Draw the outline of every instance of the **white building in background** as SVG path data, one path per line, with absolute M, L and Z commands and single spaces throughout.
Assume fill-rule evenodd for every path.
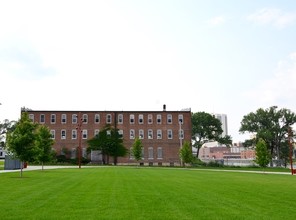
M 223 133 L 222 132 L 222 137 L 226 137 L 224 136 L 228 135 L 228 128 L 227 119 L 227 115 L 225 114 L 214 114 L 215 118 L 219 119 L 222 125 Z

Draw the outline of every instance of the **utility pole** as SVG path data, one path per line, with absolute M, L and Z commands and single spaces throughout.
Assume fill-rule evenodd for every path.
M 81 114 L 80 112 L 77 118 L 78 121 L 76 129 L 77 129 L 78 137 L 78 163 L 79 168 L 81 168 L 81 153 L 82 155 L 81 149 L 82 133 L 81 127 L 83 122 L 83 119 L 81 118 Z

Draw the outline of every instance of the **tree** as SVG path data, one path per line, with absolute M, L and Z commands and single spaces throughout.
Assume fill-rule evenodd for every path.
M 241 122 L 241 126 L 239 130 L 242 133 L 248 132 L 255 135 L 252 140 L 246 140 L 250 146 L 251 141 L 254 145 L 261 137 L 264 140 L 270 152 L 271 157 L 278 160 L 278 166 L 282 165 L 280 159 L 284 159 L 283 156 L 285 154 L 281 154 L 282 150 L 285 146 L 285 142 L 287 142 L 288 132 L 288 128 L 293 125 L 296 121 L 296 114 L 285 108 L 277 110 L 277 106 L 273 106 L 266 109 L 259 108 L 255 113 L 252 112 L 244 116 Z M 271 166 L 273 166 L 272 159 L 271 161 Z
M 192 151 L 190 145 L 191 144 L 187 141 L 186 140 L 179 152 L 179 155 L 181 160 L 184 166 L 185 165 L 187 164 L 185 163 L 191 163 L 193 159 Z
M 39 153 L 40 152 L 38 147 L 37 147 L 35 143 L 36 139 L 36 132 L 37 124 L 34 123 L 30 120 L 27 112 L 23 112 L 25 113 L 22 113 L 21 118 L 16 124 L 15 130 L 7 133 L 7 145 L 8 151 L 9 151 L 17 158 L 21 161 L 21 178 L 22 176 L 23 162 L 34 162 Z
M 98 135 L 97 135 L 93 138 L 87 141 L 88 145 L 89 145 L 88 150 L 88 151 L 95 150 L 100 150 L 102 154 L 103 159 L 103 163 L 109 163 L 109 156 L 112 156 L 114 159 L 114 165 L 118 164 L 117 163 L 117 158 L 123 156 L 127 155 L 127 150 L 124 146 L 123 144 L 123 140 L 120 134 L 119 135 L 119 130 L 114 128 L 109 125 L 108 125 L 103 129 L 101 130 Z
M 46 126 L 42 125 L 40 125 L 37 130 L 36 146 L 38 147 L 40 151 L 38 156 L 37 160 L 42 163 L 42 169 L 43 171 L 45 161 L 46 162 L 50 162 L 48 161 L 52 160 L 54 154 L 53 153 L 52 146 L 54 142 L 51 136 L 50 130 Z
M 265 142 L 261 137 L 256 144 L 256 150 L 255 148 L 256 154 L 256 159 L 254 161 L 261 167 L 265 168 L 268 164 L 270 161 L 270 155 L 267 146 Z
M 141 160 L 142 156 L 142 150 L 143 146 L 141 140 L 137 137 L 134 142 L 132 148 L 132 153 L 136 161 L 137 161 Z
M 222 126 L 220 121 L 212 115 L 208 113 L 204 112 L 196 112 L 198 113 L 193 113 L 191 118 L 192 124 L 192 142 L 194 147 L 197 148 L 197 152 L 196 157 L 198 157 L 200 148 L 201 148 L 203 144 L 209 141 L 216 141 L 221 144 L 229 145 L 233 143 L 232 142 L 231 137 L 227 135 L 223 137 L 222 136 L 223 131 Z
M 4 123 L 0 123 L 0 147 L 5 147 L 5 140 L 6 134 L 7 132 L 11 132 L 15 129 L 16 123 L 16 121 L 10 121 L 7 119 L 6 119 L 2 122 Z

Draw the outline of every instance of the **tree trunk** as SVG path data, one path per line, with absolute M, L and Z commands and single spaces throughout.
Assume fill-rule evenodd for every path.
M 44 163 L 42 161 L 42 172 L 44 169 Z

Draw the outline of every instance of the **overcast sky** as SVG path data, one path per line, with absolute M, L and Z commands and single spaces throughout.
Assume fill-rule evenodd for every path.
M 122 0 L 38 1 L 4 1 L 0 2 L 0 104 L 0 119 L 18 120 L 20 116 L 20 108 L 24 106 L 36 110 L 132 110 L 141 111 L 150 110 L 154 111 L 162 110 L 162 105 L 166 104 L 168 110 L 180 110 L 184 108 L 191 108 L 192 112 L 204 111 L 210 113 L 218 113 L 227 114 L 228 118 L 229 133 L 235 142 L 244 140 L 246 136 L 238 133 L 243 116 L 260 108 L 267 108 L 274 105 L 296 111 L 296 0 L 290 0 L 166 0 Z

